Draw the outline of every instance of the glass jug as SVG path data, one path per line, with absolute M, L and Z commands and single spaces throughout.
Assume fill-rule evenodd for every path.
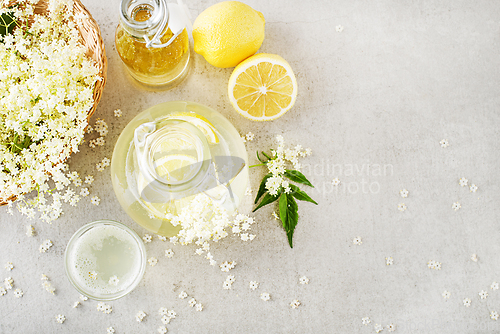
M 216 111 L 197 103 L 179 101 L 163 103 L 148 109 L 138 115 L 125 127 L 116 144 L 113 154 L 111 169 L 113 186 L 118 199 L 123 208 L 137 223 L 155 233 L 170 237 L 176 235 L 181 226 L 173 226 L 170 222 L 172 218 L 182 212 L 197 195 L 208 196 L 213 202 L 222 207 L 230 214 L 236 211 L 241 199 L 245 193 L 248 182 L 248 158 L 242 139 L 230 122 Z
M 164 0 L 122 0 L 120 8 L 120 23 L 116 30 L 115 41 L 117 51 L 131 76 L 139 82 L 149 86 L 165 88 L 170 88 L 180 83 L 188 73 L 190 61 L 189 36 L 186 28 L 191 26 L 188 9 L 180 0 L 176 3 L 168 3 Z

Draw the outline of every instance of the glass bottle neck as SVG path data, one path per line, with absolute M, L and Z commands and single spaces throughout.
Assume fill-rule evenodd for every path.
M 159 30 L 165 17 L 169 15 L 165 0 L 122 0 L 120 8 L 120 22 L 125 31 L 135 38 L 142 39 L 146 36 L 151 37 Z

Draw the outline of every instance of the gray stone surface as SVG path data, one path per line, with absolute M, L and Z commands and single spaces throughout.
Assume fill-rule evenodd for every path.
M 215 69 L 196 53 L 190 75 L 179 87 L 167 92 L 146 92 L 128 81 L 114 46 L 114 30 L 118 23 L 118 1 L 83 0 L 102 29 L 109 61 L 108 82 L 95 117 L 104 118 L 111 127 L 105 147 L 96 151 L 85 147 L 70 159 L 70 167 L 97 178 L 90 190 L 102 198 L 100 206 L 94 208 L 87 199 L 76 208 L 66 207 L 64 216 L 51 225 L 0 210 L 0 260 L 2 276 L 12 276 L 25 295 L 17 300 L 11 291 L 0 299 L 0 333 L 105 333 L 108 326 L 114 326 L 117 333 L 155 333 L 160 324 L 159 307 L 173 308 L 179 314 L 168 326 L 170 333 L 374 333 L 373 325 L 395 323 L 398 333 L 499 333 L 500 323 L 489 319 L 490 310 L 500 311 L 500 291 L 490 290 L 490 283 L 500 280 L 499 184 L 500 94 L 500 4 L 490 1 L 277 1 L 249 0 L 245 2 L 263 13 L 266 19 L 266 38 L 259 52 L 276 53 L 288 60 L 295 72 L 300 90 L 294 109 L 274 122 L 256 123 L 244 119 L 233 110 L 227 98 L 227 83 L 232 69 Z M 299 203 L 300 220 L 294 236 L 295 248 L 289 249 L 281 225 L 270 217 L 272 207 L 257 212 L 256 239 L 248 244 L 231 237 L 212 247 L 216 260 L 236 260 L 234 289 L 227 291 L 221 288 L 227 274 L 209 265 L 207 260 L 194 254 L 194 246 L 174 246 L 157 240 L 147 245 L 148 255 L 159 258 L 157 267 L 148 267 L 142 283 L 130 295 L 110 303 L 114 310 L 109 316 L 95 310 L 97 302 L 86 301 L 77 309 L 71 308 L 79 296 L 64 275 L 63 256 L 66 244 L 77 228 L 90 221 L 105 218 L 122 221 L 140 234 L 147 233 L 127 217 L 115 198 L 108 173 L 98 173 L 93 166 L 105 156 L 110 157 L 119 132 L 139 112 L 162 101 L 189 100 L 208 105 L 224 114 L 241 133 L 255 132 L 256 140 L 246 145 L 253 163 L 255 150 L 271 148 L 275 134 L 282 134 L 289 143 L 313 148 L 314 155 L 304 160 L 304 170 L 316 187 L 310 194 L 320 205 Z M 183 289 L 206 306 L 204 312 L 196 312 L 176 296 Z M 186 1 L 194 17 L 216 1 Z M 40 274 L 47 274 L 58 291 L 54 297 L 41 288 Z M 475 194 L 457 183 L 464 176 L 480 187 Z M 55 246 L 45 254 L 37 251 L 44 239 L 51 239 Z M 265 171 L 258 168 L 251 170 L 251 182 L 254 188 Z M 442 262 L 442 271 L 427 269 L 429 259 Z M 25 234 L 25 226 L 32 223 L 38 235 L 29 239 Z M 142 324 L 133 319 L 140 309 L 149 314 Z M 12 261 L 16 267 L 11 273 L 2 269 L 5 262 Z M 176 255 L 170 260 L 162 255 L 165 249 L 172 248 Z M 256 292 L 248 289 L 250 279 L 261 283 Z M 55 322 L 56 314 L 64 314 L 68 320 L 62 325 Z M 295 311 L 288 304 L 296 298 L 303 304 Z M 269 303 L 258 299 L 261 292 L 272 294 Z M 311 278 L 308 285 L 297 284 L 301 275 Z M 351 239 L 360 235 L 364 244 L 355 247 Z M 122 108 L 124 117 L 112 117 L 115 108 Z M 403 187 L 411 192 L 405 200 L 398 193 Z M 451 146 L 442 149 L 438 141 L 447 138 Z M 365 328 L 360 318 L 369 316 L 372 322 Z M 337 176 L 342 184 L 334 189 L 330 183 Z M 386 266 L 385 257 L 393 256 L 395 265 Z M 479 299 L 481 289 L 490 292 L 486 300 Z M 469 309 L 461 303 L 465 297 L 473 300 Z M 463 207 L 455 213 L 451 203 L 460 202 Z M 397 206 L 403 201 L 409 209 L 399 212 Z M 447 301 L 441 295 L 445 289 L 452 293 Z M 478 254 L 478 263 L 469 260 L 472 253 Z M 249 197 L 242 210 L 251 209 Z M 345 28 L 342 32 L 335 31 L 338 24 Z

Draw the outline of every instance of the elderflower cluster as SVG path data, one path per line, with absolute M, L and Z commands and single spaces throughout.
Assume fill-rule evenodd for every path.
M 291 190 L 289 182 L 283 178 L 286 170 L 286 166 L 287 162 L 292 163 L 294 170 L 300 170 L 301 166 L 299 162 L 299 157 L 303 157 L 311 155 L 312 153 L 311 149 L 302 150 L 302 146 L 298 145 L 292 149 L 285 147 L 284 139 L 280 134 L 276 138 L 278 145 L 277 149 L 272 151 L 274 156 L 273 159 L 267 162 L 268 171 L 272 174 L 267 180 L 265 185 L 270 195 L 274 196 L 278 195 L 280 188 L 283 187 L 285 193 L 289 193 Z
M 0 201 L 8 202 L 17 197 L 36 189 L 40 194 L 49 191 L 48 183 L 50 176 L 57 186 L 68 182 L 63 173 L 66 166 L 63 162 L 74 152 L 78 152 L 78 146 L 83 141 L 85 127 L 88 125 L 87 116 L 94 103 L 93 92 L 96 81 L 101 80 L 98 74 L 99 70 L 93 60 L 86 56 L 86 50 L 80 41 L 80 37 L 73 16 L 73 1 L 50 0 L 48 14 L 32 16 L 35 2 L 30 0 L 17 7 L 0 9 L 0 14 L 11 12 L 17 22 L 25 22 L 32 18 L 30 26 L 20 25 L 10 34 L 5 35 L 0 47 Z M 62 197 L 54 197 L 54 210 L 48 210 L 44 197 L 39 197 L 46 220 L 57 218 L 60 213 L 59 203 Z M 25 215 L 34 216 L 34 210 L 24 207 Z
M 254 223 L 254 219 L 240 213 L 232 220 L 227 210 L 212 201 L 209 197 L 204 194 L 199 194 L 185 207 L 184 207 L 179 215 L 175 216 L 171 214 L 167 214 L 167 219 L 169 219 L 172 225 L 176 226 L 180 225 L 181 229 L 176 237 L 170 238 L 170 241 L 174 243 L 179 242 L 184 245 L 190 244 L 194 242 L 203 247 L 196 251 L 200 255 L 205 251 L 209 251 L 208 241 L 212 240 L 217 242 L 229 235 L 226 229 L 231 229 L 234 234 L 239 234 L 242 240 L 246 241 L 255 239 L 255 235 L 251 235 L 241 232 L 250 230 L 250 225 Z M 235 231 L 234 227 L 238 227 Z

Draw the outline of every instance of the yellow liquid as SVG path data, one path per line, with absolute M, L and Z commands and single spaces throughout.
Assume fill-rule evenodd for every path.
M 145 41 L 134 37 L 129 34 L 119 25 L 116 31 L 115 40 L 117 51 L 122 60 L 132 77 L 143 84 L 154 86 L 163 86 L 175 83 L 179 83 L 187 74 L 190 55 L 189 48 L 189 38 L 186 28 L 169 46 L 161 48 L 146 47 Z M 134 18 L 138 21 L 146 21 L 149 17 L 148 11 L 139 11 Z M 174 35 L 170 29 L 167 29 L 161 38 L 161 43 L 165 43 Z

